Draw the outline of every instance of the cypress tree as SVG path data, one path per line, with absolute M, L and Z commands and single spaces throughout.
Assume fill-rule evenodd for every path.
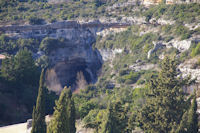
M 122 107 L 122 103 L 118 101 L 119 102 L 113 103 L 111 104 L 113 105 L 109 105 L 107 109 L 107 114 L 104 120 L 103 122 L 102 120 L 101 128 L 100 128 L 102 133 L 120 133 L 127 132 L 127 129 L 126 129 L 128 125 L 128 119 L 126 115 L 127 111 Z
M 47 133 L 74 133 L 76 132 L 75 123 L 75 110 L 74 103 L 72 99 L 72 93 L 70 89 L 66 89 L 68 88 L 66 86 L 62 91 L 61 93 L 58 101 L 56 101 L 56 107 L 53 109 L 55 110 L 53 114 L 53 118 L 50 123 L 48 127 L 48 129 Z
M 115 127 L 113 118 L 113 114 L 111 105 L 109 105 L 107 109 L 107 114 L 104 121 L 102 123 L 100 129 L 100 133 L 115 133 L 114 130 Z
M 31 133 L 46 133 L 46 129 L 45 116 L 45 91 L 43 86 L 44 74 L 44 70 L 43 68 L 41 74 L 40 78 L 39 87 L 37 100 L 36 105 L 37 106 L 33 108 L 33 112 L 32 117 L 33 117 L 32 128 Z
M 68 94 L 68 99 L 67 112 L 69 123 L 69 133 L 75 133 L 76 132 L 75 123 L 76 116 L 75 115 L 75 108 L 74 101 L 72 97 L 72 94 L 71 89 Z
M 113 104 L 113 109 L 112 107 L 113 112 L 113 116 L 115 125 L 116 126 L 112 128 L 116 129 L 114 131 L 115 133 L 119 133 L 126 132 L 127 130 L 128 124 L 127 109 L 123 107 L 121 102 L 119 101 L 117 101 L 117 102 Z
M 188 111 L 187 111 L 183 114 L 182 119 L 180 123 L 177 128 L 173 127 L 175 128 L 170 132 L 173 133 L 187 133 L 187 127 L 188 129 L 187 125 L 188 115 Z
M 196 95 L 196 91 L 194 91 L 194 95 L 190 109 L 188 115 L 188 132 L 191 133 L 197 133 L 198 131 L 198 119 L 197 108 Z
M 189 100 L 186 100 L 190 102 L 189 104 L 189 108 L 184 114 L 180 123 L 177 128 L 175 127 L 174 126 L 174 131 L 170 132 L 173 133 L 197 133 L 198 131 L 198 116 L 196 112 L 197 110 L 196 94 L 196 91 L 194 91 L 194 95 L 187 99 Z M 192 100 L 192 105 L 191 103 Z
M 159 133 L 164 133 L 171 132 L 174 126 L 177 127 L 181 120 L 182 116 L 185 111 L 186 106 L 185 97 L 182 88 L 184 86 L 188 83 L 188 79 L 182 79 L 178 78 L 177 65 L 177 63 L 175 59 L 171 59 L 167 56 L 163 61 L 161 65 L 161 70 L 157 78 L 151 80 L 148 87 L 150 88 L 150 93 L 146 96 L 148 97 L 146 103 L 139 112 L 137 118 L 137 123 L 138 121 L 140 127 L 146 132 Z

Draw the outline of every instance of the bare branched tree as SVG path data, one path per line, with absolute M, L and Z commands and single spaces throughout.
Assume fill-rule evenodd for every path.
M 87 81 L 86 81 L 82 71 L 81 71 L 77 73 L 76 82 L 76 90 L 85 89 L 88 84 Z

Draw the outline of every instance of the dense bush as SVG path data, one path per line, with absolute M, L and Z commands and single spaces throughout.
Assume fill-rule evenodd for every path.
M 143 13 L 143 14 L 146 18 L 147 21 L 151 19 L 152 18 L 157 18 L 164 17 L 170 19 L 175 20 L 180 23 L 193 23 L 197 21 L 199 21 L 200 5 L 198 4 L 181 4 L 167 5 L 163 4 L 161 5 L 155 6 L 150 8 Z
M 13 2 L 5 1 L 3 0 L 0 4 L 0 19 L 1 17 L 0 22 L 11 21 L 12 21 L 12 23 L 18 22 L 22 20 L 29 23 L 34 25 L 37 24 L 43 24 L 44 22 L 45 21 L 52 22 L 52 18 L 56 18 L 59 20 L 66 20 L 73 19 L 79 17 L 90 17 L 96 18 L 99 14 L 103 14 L 104 11 L 102 7 L 103 6 L 105 2 L 100 0 L 91 1 L 85 0 L 87 1 L 69 1 L 66 3 L 50 4 L 45 0 L 21 0 L 24 2 L 16 2 L 18 1 Z M 10 8 L 8 10 L 7 6 L 8 7 Z
M 96 128 L 94 129 L 98 128 L 99 122 L 101 121 L 98 116 L 98 114 L 101 114 L 98 112 L 101 112 L 97 109 L 93 109 L 95 110 L 91 110 L 87 115 L 87 116 L 84 117 L 83 122 L 85 127 L 88 128 Z
M 165 25 L 161 27 L 161 31 L 167 36 L 163 39 L 165 39 L 165 41 L 169 42 L 171 40 L 175 37 L 180 38 L 180 40 L 184 40 L 190 38 L 193 33 L 195 33 L 194 31 L 190 31 L 188 27 L 178 24 L 173 24 L 175 25 Z
M 187 39 L 191 36 L 191 33 L 189 29 L 181 25 L 178 25 L 176 28 L 175 33 L 176 35 L 181 36 L 181 38 L 182 40 Z
M 199 54 L 200 54 L 200 43 L 198 43 L 195 48 L 192 49 L 191 56 L 193 57 Z
M 37 80 L 37 71 L 38 71 L 34 61 L 32 57 L 32 53 L 26 49 L 22 50 L 20 50 L 16 55 L 16 56 L 3 60 L 2 65 L 1 72 L 3 77 L 7 80 L 13 81 L 24 84 L 28 84 L 33 85 Z
M 40 45 L 39 49 L 43 51 L 47 54 L 48 54 L 53 50 L 57 49 L 58 48 L 64 47 L 64 39 L 55 39 L 47 37 L 43 39 Z
M 8 37 L 4 35 L 1 35 L 0 38 L 0 51 L 3 52 L 10 52 L 15 50 L 17 46 L 16 47 L 15 41 L 13 41 Z
M 119 76 L 123 76 L 129 73 L 130 70 L 124 69 L 123 69 L 119 71 Z
M 7 8 L 8 6 L 12 7 L 13 5 L 13 7 L 17 5 L 17 2 L 14 0 L 1 0 L 0 3 L 0 7 L 3 8 Z
M 44 20 L 40 18 L 36 17 L 30 17 L 29 20 L 29 24 L 34 25 L 40 25 L 44 23 Z
M 16 52 L 20 49 L 26 48 L 33 51 L 37 51 L 37 50 L 39 46 L 39 41 L 36 39 L 14 39 L 7 36 L 3 34 L 1 35 L 0 36 L 0 50 L 1 54 L 3 52 L 10 54 L 12 54 Z
M 139 78 L 141 73 L 139 72 L 133 72 L 131 71 L 130 73 L 121 77 L 119 77 L 118 82 L 121 83 L 130 84 L 134 84 L 136 81 L 137 83 L 137 81 Z
M 39 70 L 35 65 L 34 61 L 32 57 L 32 53 L 26 49 L 21 49 L 23 50 L 18 51 L 16 55 L 14 56 L 9 57 L 3 60 L 1 68 L 0 83 L 7 89 L 0 89 L 0 93 L 2 93 L 6 96 L 4 104 L 8 104 L 9 101 L 11 102 L 9 104 L 16 104 L 16 106 L 21 107 L 25 110 L 20 110 L 16 108 L 9 106 L 14 106 L 12 105 L 8 105 L 6 112 L 4 112 L 7 117 L 12 117 L 6 121 L 4 121 L 10 123 L 15 122 L 19 122 L 31 116 L 32 111 L 32 107 L 35 102 L 35 100 L 37 93 L 38 82 L 39 74 Z M 13 110 L 17 113 L 10 115 L 9 113 L 13 112 Z M 9 98 L 13 99 L 13 102 L 12 100 L 10 101 Z
M 91 110 L 95 109 L 97 107 L 97 103 L 93 102 L 94 101 L 91 101 L 87 102 L 83 104 L 79 107 L 79 112 L 80 118 L 84 118 L 89 112 Z

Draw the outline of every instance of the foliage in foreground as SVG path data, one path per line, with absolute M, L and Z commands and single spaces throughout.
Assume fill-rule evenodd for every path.
M 109 105 L 107 109 L 107 114 L 105 119 L 103 120 L 101 125 L 100 126 L 100 132 L 105 133 L 118 133 L 127 132 L 127 127 L 128 121 L 127 112 L 126 108 L 123 107 L 121 102 L 117 102 L 112 105 Z
M 181 122 L 177 129 L 175 128 L 177 127 L 173 128 L 177 130 L 173 130 L 176 132 L 174 133 L 197 133 L 198 131 L 198 121 L 197 106 L 196 95 L 196 91 L 194 91 L 194 93 L 191 106 L 190 107 L 184 114 L 182 118 Z
M 76 132 L 75 123 L 75 110 L 74 103 L 72 97 L 72 93 L 70 89 L 70 87 L 68 90 L 66 86 L 61 93 L 58 101 L 56 101 L 56 107 L 54 108 L 55 110 L 53 114 L 53 117 L 49 125 L 48 126 L 47 133 L 74 133 Z
M 32 128 L 31 133 L 46 133 L 46 129 L 45 114 L 45 95 L 44 80 L 43 82 L 44 78 L 44 68 L 41 73 L 40 79 L 40 83 L 39 88 L 37 100 L 36 107 L 33 108 L 33 117 Z
M 7 58 L 2 61 L 0 79 L 1 88 L 0 89 L 0 95 L 1 99 L 0 106 L 1 110 L 0 117 L 1 117 L 0 122 L 3 125 L 18 123 L 22 121 L 24 121 L 30 118 L 32 113 L 33 107 L 35 103 L 37 97 L 39 78 L 40 73 L 38 68 L 35 64 L 30 51 L 26 49 L 22 49 L 14 56 L 7 56 Z
M 137 120 L 139 124 L 140 127 L 146 132 L 151 132 L 158 133 L 162 132 L 165 133 L 170 132 L 173 128 L 175 126 L 179 125 L 183 115 L 187 108 L 187 102 L 185 101 L 186 97 L 184 93 L 183 92 L 182 87 L 188 84 L 188 79 L 182 80 L 179 78 L 177 78 L 178 73 L 176 69 L 177 67 L 177 62 L 173 59 L 174 60 L 170 60 L 168 57 L 163 60 L 161 68 L 163 68 L 159 74 L 158 78 L 152 79 L 149 84 L 150 92 L 148 95 L 148 98 L 145 105 L 141 108 L 140 112 L 138 115 Z

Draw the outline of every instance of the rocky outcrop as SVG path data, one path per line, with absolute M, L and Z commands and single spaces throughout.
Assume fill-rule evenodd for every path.
M 128 0 L 130 1 L 120 3 L 116 3 L 111 6 L 107 7 L 106 9 L 107 11 L 111 11 L 117 8 L 121 8 L 129 6 L 134 6 L 138 4 L 141 4 L 141 1 L 137 0 Z
M 72 88 L 75 88 L 76 76 L 78 72 L 82 71 L 84 75 L 85 79 L 88 83 L 94 83 L 97 79 L 97 74 L 103 62 L 114 58 L 116 53 L 120 53 L 123 51 L 120 49 L 109 50 L 107 49 L 101 49 L 100 52 L 96 49 L 92 49 L 92 45 L 95 41 L 97 35 L 105 36 L 109 34 L 113 34 L 127 30 L 127 26 L 135 24 L 141 25 L 145 25 L 146 22 L 144 17 L 142 18 L 138 18 L 121 16 L 120 21 L 115 18 L 99 18 L 99 20 L 95 20 L 89 21 L 85 20 L 79 21 L 65 21 L 42 25 L 13 25 L 0 27 L 0 31 L 5 34 L 11 37 L 16 38 L 37 38 L 42 39 L 46 37 L 55 38 L 65 38 L 65 42 L 58 48 L 54 49 L 47 55 L 43 54 L 46 52 L 39 52 L 34 54 L 36 59 L 44 57 L 48 57 L 49 63 L 49 67 L 46 74 L 46 83 L 49 88 L 55 91 L 59 92 L 65 86 L 72 86 Z M 192 41 L 192 37 L 191 39 L 180 41 L 174 39 L 169 42 L 153 42 L 154 46 L 148 53 L 148 59 L 150 59 L 152 53 L 156 52 L 160 48 L 166 47 L 167 48 L 173 47 L 177 49 L 181 52 L 183 52 L 189 49 Z M 159 28 L 155 28 L 149 27 L 144 32 L 140 31 L 140 36 L 149 32 L 159 32 Z M 160 19 L 155 21 L 160 25 L 172 24 L 175 22 L 164 20 L 165 19 Z
M 120 19 L 115 17 L 108 17 L 110 18 L 103 17 L 99 18 L 99 21 L 102 23 L 112 23 L 110 24 L 114 23 L 123 24 L 129 25 L 138 24 L 145 24 L 147 23 L 145 19 L 145 17 L 138 17 L 134 16 L 134 17 L 129 16 L 129 17 L 122 15 L 118 16 L 120 17 Z
M 153 55 L 151 54 L 155 52 L 160 48 L 165 48 L 163 47 L 169 48 L 173 47 L 177 49 L 179 52 L 183 52 L 189 49 L 191 45 L 193 40 L 189 39 L 187 40 L 183 40 L 179 41 L 179 40 L 174 39 L 169 42 L 162 42 L 164 41 L 157 42 L 153 42 L 154 46 L 153 48 L 148 51 L 147 58 L 150 59 L 151 55 Z
M 157 51 L 158 49 L 163 47 L 163 44 L 160 42 L 153 42 L 154 47 L 148 51 L 147 57 L 149 60 L 152 54 L 153 53 Z
M 66 38 L 66 40 L 63 45 L 59 48 L 53 50 L 47 55 L 49 60 L 49 67 L 46 74 L 46 83 L 49 88 L 57 92 L 61 92 L 59 91 L 65 86 L 71 86 L 73 90 L 76 86 L 76 77 L 78 72 L 82 71 L 85 78 L 85 80 L 89 83 L 94 83 L 97 79 L 97 74 L 102 64 L 102 60 L 101 55 L 100 55 L 98 50 L 92 48 L 92 45 L 95 41 L 95 34 L 92 33 L 89 29 L 76 28 L 72 28 L 68 29 L 62 29 L 62 33 L 60 32 L 57 33 L 56 36 Z
M 168 4 L 182 4 L 195 3 L 199 3 L 200 1 L 198 0 L 166 0 L 165 3 Z M 157 5 L 163 2 L 162 0 L 143 0 L 143 3 L 142 4 L 146 5 L 144 6 Z
M 156 19 L 157 18 L 153 18 L 149 20 L 149 23 L 153 24 L 162 25 L 171 25 L 175 24 L 175 21 L 173 20 L 167 20 L 162 18 Z
M 161 0 L 143 0 L 143 4 L 147 6 L 152 5 L 157 5 L 163 1 Z
M 85 49 L 80 47 L 78 48 L 70 49 L 66 48 L 57 50 L 52 52 L 52 53 L 49 57 L 52 62 L 52 67 L 49 68 L 47 72 L 47 80 L 46 82 L 50 89 L 54 90 L 54 91 L 58 92 L 65 86 L 70 86 L 74 87 L 76 79 L 77 73 L 81 71 L 83 73 L 86 80 L 89 83 L 95 82 L 97 79 L 97 75 L 98 71 L 101 67 L 102 63 L 101 57 L 96 49 L 93 51 L 91 47 L 87 49 L 88 48 Z M 58 55 L 53 56 L 55 52 Z M 71 52 L 68 51 L 72 50 L 71 51 Z
M 123 28 L 111 28 L 105 29 L 99 32 L 97 32 L 97 35 L 99 35 L 103 37 L 107 36 L 108 35 L 114 34 L 125 31 L 128 29 L 125 27 Z
M 36 25 L 14 26 L 8 26 L 0 27 L 1 32 L 2 31 L 11 37 L 16 38 L 37 38 L 41 40 L 46 37 L 54 38 L 56 39 L 60 38 L 64 38 L 64 42 L 50 52 L 45 54 L 45 51 L 41 51 L 34 54 L 35 59 L 39 59 L 45 56 L 48 57 L 48 68 L 46 74 L 46 83 L 49 89 L 53 90 L 59 93 L 61 89 L 65 86 L 71 86 L 73 90 L 76 86 L 76 77 L 78 72 L 83 72 L 84 77 L 87 83 L 94 83 L 97 79 L 97 74 L 102 64 L 102 58 L 98 50 L 91 48 L 96 39 L 96 32 L 104 28 L 112 26 L 116 27 L 125 26 L 122 24 L 116 24 L 116 23 L 112 25 L 108 24 L 103 24 L 97 21 L 93 22 L 81 23 L 81 24 L 76 21 L 65 21 L 63 22 L 59 22 L 51 24 L 43 25 Z
M 114 59 L 116 54 L 119 54 L 123 52 L 123 49 L 113 49 L 115 50 L 109 49 L 101 49 L 99 50 L 102 57 L 103 61 L 106 61 Z
M 176 40 L 173 40 L 168 43 L 166 43 L 164 44 L 168 47 L 173 47 L 177 49 L 181 52 L 183 52 L 189 49 L 192 43 L 192 41 L 190 40 L 184 40 L 180 41 Z
M 140 62 L 135 64 L 134 64 L 130 66 L 129 65 L 129 69 L 133 70 L 137 72 L 141 71 L 142 70 L 157 70 L 158 69 L 158 65 L 154 64 L 142 64 L 142 62 Z
M 79 23 L 79 21 L 60 21 L 62 22 L 50 23 L 52 24 L 36 25 L 14 25 L 4 26 L 0 26 L 0 34 L 2 33 L 6 34 L 11 37 L 20 38 L 43 38 L 47 36 L 56 38 L 63 37 L 62 35 L 65 30 L 67 30 L 67 33 L 71 28 L 71 30 L 76 29 L 90 30 L 93 34 L 96 34 L 97 31 L 101 31 L 102 29 L 111 28 L 117 28 L 130 26 L 130 24 L 129 23 L 115 22 L 104 23 L 99 21 L 92 21 Z
M 65 86 L 71 86 L 73 90 L 76 87 L 77 73 L 81 71 L 84 75 L 85 79 L 88 83 L 94 83 L 97 79 L 97 74 L 102 64 L 102 58 L 98 50 L 92 48 L 92 44 L 96 41 L 96 36 L 100 34 L 105 35 L 109 34 L 112 32 L 114 33 L 123 31 L 131 24 L 126 22 L 127 20 L 123 22 L 116 22 L 118 21 L 108 22 L 103 20 L 99 21 L 96 20 L 92 21 L 65 21 L 42 25 L 13 25 L 0 27 L 0 31 L 5 34 L 11 37 L 16 38 L 38 38 L 41 40 L 46 37 L 54 38 L 56 39 L 60 38 L 64 38 L 65 42 L 58 48 L 51 50 L 51 52 L 46 55 L 42 51 L 34 54 L 35 59 L 41 58 L 45 56 L 48 57 L 49 67 L 46 74 L 46 83 L 49 88 L 54 91 L 59 92 Z
M 180 64 L 178 68 L 179 68 L 181 72 L 183 77 L 186 77 L 190 75 L 191 77 L 191 79 L 196 79 L 196 82 L 200 82 L 200 69 L 198 63 L 198 62 L 200 58 L 200 57 L 196 57 L 194 58 L 193 58 L 184 62 L 185 63 Z

